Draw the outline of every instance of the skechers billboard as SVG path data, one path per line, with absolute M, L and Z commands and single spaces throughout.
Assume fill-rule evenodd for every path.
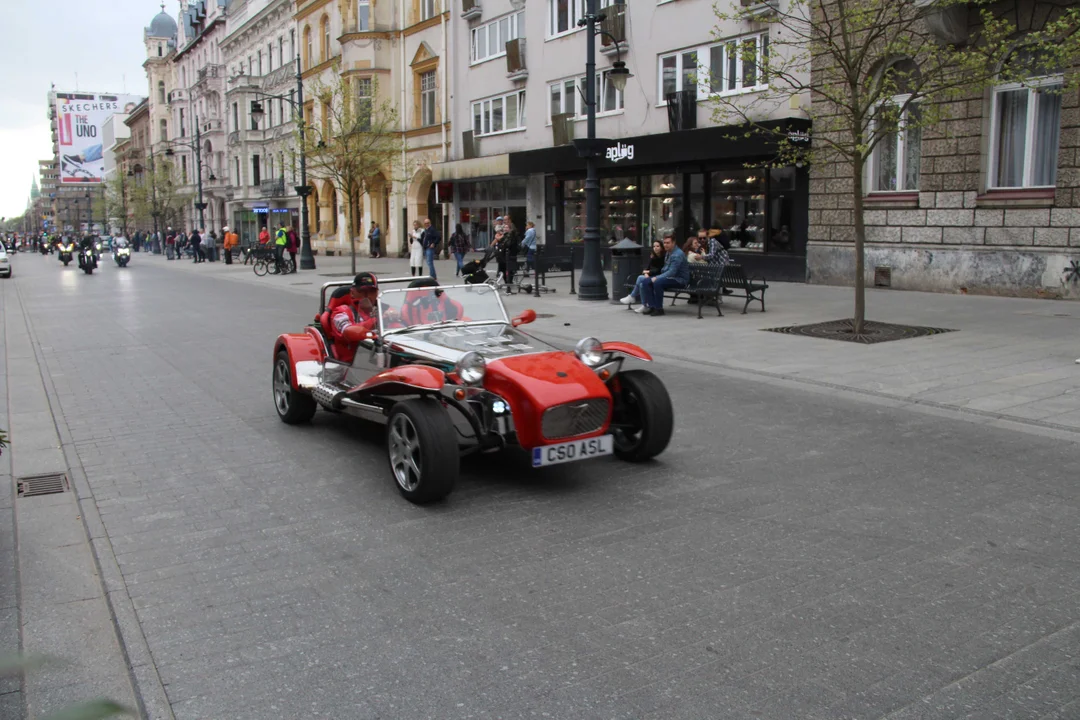
M 129 113 L 141 100 L 141 96 L 88 93 L 56 93 L 56 118 L 60 163 L 60 181 L 65 184 L 101 183 L 104 175 L 104 164 L 102 138 L 102 128 L 107 118 L 117 113 Z

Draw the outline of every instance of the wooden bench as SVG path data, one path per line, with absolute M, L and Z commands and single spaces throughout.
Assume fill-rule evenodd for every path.
M 729 264 L 723 268 L 721 283 L 723 287 L 733 291 L 729 294 L 735 297 L 740 297 L 746 300 L 742 313 L 746 314 L 749 304 L 753 301 L 760 301 L 762 312 L 765 312 L 764 292 L 769 288 L 763 276 L 748 278 L 739 264 Z

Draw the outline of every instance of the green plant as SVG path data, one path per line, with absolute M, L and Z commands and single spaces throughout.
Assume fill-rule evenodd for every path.
M 63 709 L 42 719 L 45 720 L 104 720 L 122 715 L 136 716 L 133 710 L 111 700 L 103 698 L 99 698 L 81 702 Z M 26 656 L 14 654 L 4 657 L 0 657 L 0 677 L 16 676 L 30 671 L 42 666 L 47 662 L 47 658 L 40 656 Z
M 7 446 L 8 442 L 7 441 L 6 431 L 0 428 L 0 454 L 2 454 L 3 449 Z

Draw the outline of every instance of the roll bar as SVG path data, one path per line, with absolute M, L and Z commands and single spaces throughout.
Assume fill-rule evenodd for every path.
M 329 289 L 352 285 L 353 279 L 348 280 L 332 281 L 323 284 L 320 291 L 320 306 L 319 315 L 326 311 L 327 297 L 327 292 Z M 380 289 L 385 285 L 389 285 L 403 283 L 410 283 L 413 281 L 421 279 L 434 279 L 429 276 L 402 276 L 404 277 L 381 278 L 377 278 Z

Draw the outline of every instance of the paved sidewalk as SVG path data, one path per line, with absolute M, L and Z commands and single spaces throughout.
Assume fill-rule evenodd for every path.
M 561 278 L 550 283 L 558 291 L 538 297 L 509 296 L 507 304 L 512 311 L 532 306 L 542 316 L 530 329 L 571 342 L 587 335 L 638 342 L 659 357 L 846 391 L 907 403 L 962 412 L 971 420 L 1015 422 L 1070 433 L 1080 433 L 1080 323 L 1080 303 L 1071 302 L 879 290 L 867 290 L 868 317 L 874 320 L 954 329 L 958 332 L 868 346 L 763 332 L 765 328 L 824 321 L 852 316 L 852 289 L 788 283 L 770 283 L 764 314 L 753 304 L 746 315 L 741 315 L 742 300 L 729 299 L 720 318 L 708 307 L 702 320 L 696 319 L 696 307 L 680 303 L 662 318 L 642 317 L 614 303 L 586 303 L 569 294 L 569 280 Z M 313 299 L 320 283 L 348 277 L 350 264 L 348 257 L 316 257 L 318 269 L 284 276 L 255 277 L 249 266 L 215 263 L 167 262 L 159 257 L 145 257 L 148 262 L 236 281 L 275 286 Z M 393 275 L 408 275 L 405 259 L 358 260 L 358 268 Z M 440 280 L 453 279 L 454 262 L 450 260 L 437 263 Z

